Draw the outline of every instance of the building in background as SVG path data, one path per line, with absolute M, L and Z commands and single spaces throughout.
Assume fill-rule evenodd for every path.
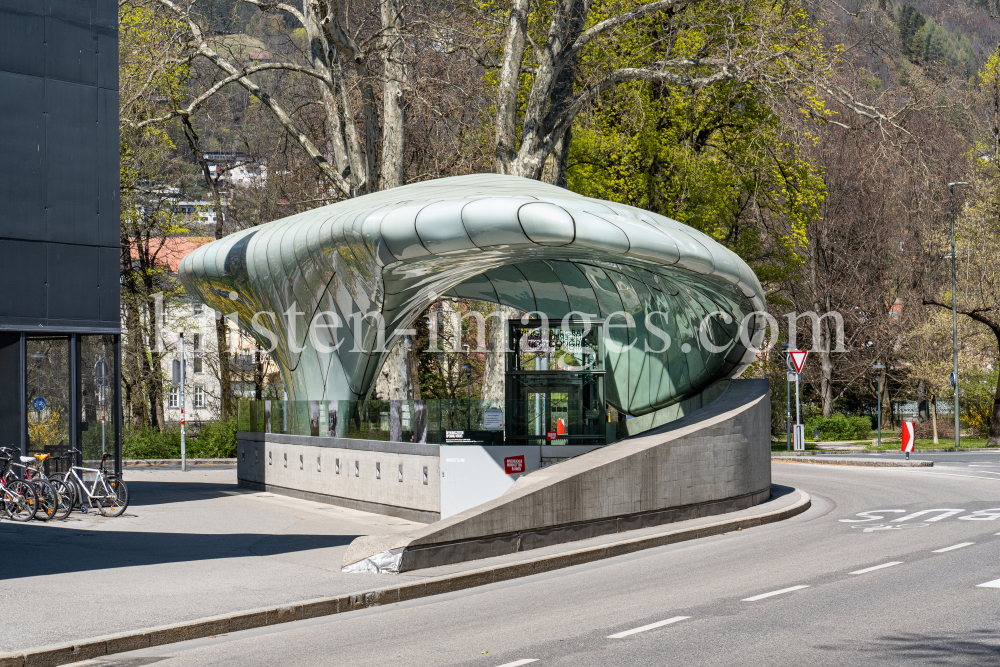
M 0 185 L 0 345 L 0 445 L 18 443 L 23 451 L 58 451 L 74 444 L 90 458 L 113 452 L 120 470 L 120 248 L 117 1 L 113 0 L 78 0 L 68 3 L 9 0 L 0 5 Z

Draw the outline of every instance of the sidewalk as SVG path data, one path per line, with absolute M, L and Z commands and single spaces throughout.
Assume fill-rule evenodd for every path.
M 727 530 L 734 520 L 751 526 L 763 515 L 785 512 L 801 500 L 801 493 L 777 486 L 781 494 L 756 508 L 468 563 L 396 575 L 342 574 L 339 564 L 348 544 L 358 535 L 408 530 L 417 523 L 272 494 L 236 489 L 233 470 L 159 471 L 127 471 L 133 504 L 122 518 L 112 519 L 74 513 L 69 521 L 49 524 L 0 522 L 0 536 L 6 564 L 0 575 L 0 608 L 18 608 L 18 614 L 7 616 L 0 638 L 0 653 L 56 644 L 268 608 L 281 617 L 281 606 L 319 598 L 349 596 L 352 608 L 378 602 L 382 594 L 355 595 L 379 589 L 449 588 L 448 577 L 463 576 L 470 585 L 482 578 L 519 576 Z

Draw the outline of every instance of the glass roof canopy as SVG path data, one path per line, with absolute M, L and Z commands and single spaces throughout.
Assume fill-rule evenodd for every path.
M 753 359 L 763 332 L 764 295 L 756 276 L 738 256 L 703 234 L 676 221 L 634 207 L 583 197 L 552 185 L 511 176 L 484 174 L 428 181 L 333 204 L 240 232 L 198 248 L 180 262 L 180 281 L 191 294 L 218 311 L 237 314 L 240 325 L 273 351 L 291 400 L 358 400 L 366 396 L 398 330 L 405 330 L 437 297 L 450 296 L 500 303 L 557 320 L 574 311 L 619 325 L 607 327 L 604 364 L 607 372 L 607 400 L 615 408 L 633 415 L 645 414 L 701 392 L 719 379 L 738 376 Z M 321 311 L 335 314 L 325 322 L 341 326 L 308 328 Z M 384 318 L 385 344 L 379 347 L 377 317 Z M 627 328 L 624 312 L 635 324 Z M 303 315 L 289 317 L 292 308 Z

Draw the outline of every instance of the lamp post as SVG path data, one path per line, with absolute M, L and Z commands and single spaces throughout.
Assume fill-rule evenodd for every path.
M 185 418 L 185 381 L 186 377 L 185 356 L 184 333 L 180 332 L 179 336 L 180 348 L 180 377 L 179 402 L 181 414 L 181 429 L 180 433 L 181 443 L 181 468 L 182 472 L 187 472 L 186 449 Z
M 959 397 L 959 387 L 957 321 L 956 245 L 955 230 L 954 187 L 968 185 L 968 182 L 952 182 L 948 184 L 951 203 L 951 243 L 952 277 L 953 323 L 953 358 L 954 390 L 954 437 L 956 450 L 960 447 Z
M 791 393 L 788 368 L 788 353 L 791 348 L 789 344 L 786 343 L 781 346 L 782 353 L 784 354 L 786 362 L 786 430 L 787 440 L 786 447 L 787 451 L 791 451 L 791 441 L 792 443 L 791 426 L 790 393 Z
M 878 435 L 877 446 L 880 448 L 882 444 L 881 441 L 881 418 L 882 404 L 881 400 L 882 374 L 885 367 L 882 363 L 877 363 L 871 367 L 879 372 L 878 381 L 877 410 Z
M 467 432 L 466 438 L 469 437 L 468 433 L 471 432 L 471 373 L 473 369 L 472 365 L 466 362 L 460 369 L 466 374 L 467 380 Z

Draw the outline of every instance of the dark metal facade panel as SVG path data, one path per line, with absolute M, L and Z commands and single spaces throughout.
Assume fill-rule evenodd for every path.
M 49 296 L 47 318 L 52 319 L 91 321 L 100 321 L 100 313 L 99 248 L 86 246 L 55 244 L 49 243 L 48 248 L 48 266 Z
M 47 313 L 46 244 L 37 242 L 14 240 L 0 240 L 0 274 L 3 280 L 4 289 L 0 291 L 0 322 L 5 322 L 11 318 L 18 318 L 19 321 L 44 322 Z
M 47 80 L 46 84 L 47 241 L 98 245 L 98 200 L 99 196 L 97 111 L 98 107 L 98 88 L 54 80 Z
M 100 265 L 99 272 L 100 320 L 106 322 L 112 322 L 119 320 L 120 306 L 120 278 L 121 274 L 120 267 L 120 250 L 116 248 L 99 248 Z
M 0 71 L 0 204 L 0 237 L 31 239 L 44 239 L 46 227 L 45 218 L 46 193 L 45 186 L 45 126 L 44 122 L 45 92 L 44 80 L 36 77 Z M 0 14 L 0 25 L 3 18 Z
M 97 52 L 98 38 L 96 30 L 90 25 L 90 11 L 88 6 L 93 3 L 72 1 L 52 4 L 58 5 L 61 11 L 56 15 L 47 15 L 45 24 L 46 50 L 45 65 L 47 78 L 93 86 L 97 86 L 98 81 Z
M 120 241 L 120 170 L 118 109 L 118 91 L 98 89 L 97 152 L 98 198 L 98 238 L 93 241 L 80 241 L 86 243 L 96 242 L 103 246 L 118 248 Z
M 45 64 L 45 19 L 41 15 L 11 10 L 3 12 L 3 19 L 0 23 L 0 71 L 16 73 L 39 77 L 44 76 Z
M 0 285 L 0 329 L 116 331 L 120 328 L 119 301 L 119 193 L 117 7 L 116 0 L 0 0 Z

